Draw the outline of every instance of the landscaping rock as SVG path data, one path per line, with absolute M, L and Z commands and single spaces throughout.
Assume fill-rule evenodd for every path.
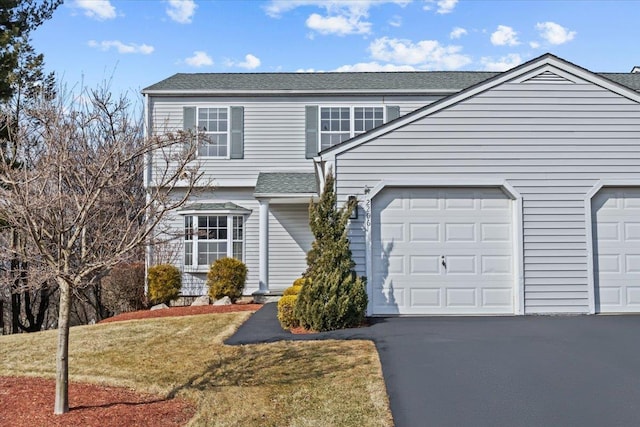
M 195 299 L 191 304 L 191 306 L 206 306 L 210 304 L 210 299 L 208 295 L 204 295 Z
M 213 305 L 231 305 L 232 303 L 231 299 L 227 296 L 224 297 L 219 299 L 213 302 Z
M 150 310 L 153 310 L 168 309 L 168 306 L 166 304 L 162 303 L 163 304 L 160 304 L 152 306 Z

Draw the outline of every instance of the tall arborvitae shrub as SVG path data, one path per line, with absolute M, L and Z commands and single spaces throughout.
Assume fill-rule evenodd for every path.
M 366 292 L 365 279 L 356 275 L 354 269 L 355 265 L 350 252 L 347 226 L 351 212 L 356 208 L 354 201 L 338 209 L 334 186 L 334 178 L 330 172 L 326 179 L 325 187 L 318 204 L 311 203 L 309 208 L 310 226 L 315 239 L 307 256 L 307 269 L 304 275 L 309 280 L 302 289 L 296 301 L 295 314 L 303 327 L 318 331 L 326 331 L 357 326 L 363 323 L 368 300 Z

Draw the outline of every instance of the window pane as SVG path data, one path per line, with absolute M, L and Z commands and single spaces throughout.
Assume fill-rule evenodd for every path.
M 321 150 L 323 150 L 331 147 L 331 135 L 329 134 L 322 134 L 321 137 Z
M 208 221 L 207 223 L 208 217 L 204 216 L 200 216 L 199 218 L 198 216 L 198 228 L 201 229 L 206 228 L 208 225 Z
M 185 226 L 184 229 L 184 239 L 187 240 L 192 240 L 193 236 L 193 217 L 191 216 L 186 216 L 184 219 Z
M 243 237 L 243 217 L 241 216 L 234 216 L 233 219 L 233 240 L 236 241 L 242 241 Z
M 184 258 L 184 264 L 189 266 L 193 264 L 193 256 L 192 252 L 193 248 L 193 243 L 191 242 L 185 242 L 185 244 L 184 251 L 185 249 Z
M 241 257 L 243 256 L 242 251 L 242 246 L 243 246 L 242 242 L 234 242 L 233 245 L 233 257 L 239 260 L 240 260 L 244 259 Z
M 212 264 L 216 260 L 226 256 L 227 252 L 227 242 L 203 242 L 198 244 L 198 265 L 208 265 Z

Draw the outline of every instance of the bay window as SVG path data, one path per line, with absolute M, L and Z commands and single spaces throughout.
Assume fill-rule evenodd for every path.
M 184 261 L 185 267 L 197 268 L 210 266 L 217 259 L 225 257 L 233 257 L 242 261 L 244 253 L 244 217 L 240 215 L 225 214 L 221 215 L 208 215 L 184 216 Z

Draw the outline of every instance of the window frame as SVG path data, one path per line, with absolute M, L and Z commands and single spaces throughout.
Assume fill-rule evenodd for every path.
M 202 132 L 204 134 L 226 134 L 226 156 L 206 156 L 200 154 L 200 147 L 201 141 L 198 141 L 197 154 L 196 158 L 207 159 L 230 159 L 231 153 L 231 108 L 227 105 L 204 105 L 200 106 L 195 106 L 196 108 L 195 116 L 196 126 L 198 133 Z M 208 131 L 202 131 L 199 123 L 200 117 L 200 109 L 224 109 L 226 113 L 227 130 L 222 132 L 218 131 L 214 132 Z
M 349 108 L 349 121 L 350 127 L 348 140 L 358 135 L 368 132 L 369 130 L 358 132 L 355 131 L 355 108 L 380 108 L 382 111 L 382 124 L 386 123 L 387 116 L 386 105 L 384 104 L 327 104 L 325 105 L 318 105 L 318 150 L 319 152 L 323 150 L 322 145 L 322 134 L 339 134 L 347 132 L 329 131 L 322 131 L 322 110 L 326 108 Z M 333 144 L 323 149 L 327 149 L 338 144 Z M 345 142 L 343 140 L 339 143 Z
M 226 257 L 235 258 L 234 253 L 234 243 L 241 242 L 242 258 L 240 261 L 245 262 L 246 254 L 246 227 L 247 215 L 244 213 L 229 211 L 231 212 L 189 212 L 183 216 L 183 237 L 182 264 L 185 271 L 196 272 L 204 272 L 209 270 L 211 264 L 199 264 L 198 260 L 200 253 L 198 245 L 201 241 L 199 234 L 199 217 L 226 217 L 227 222 L 226 229 L 226 239 L 202 239 L 202 241 L 211 242 L 219 242 L 226 241 Z M 241 239 L 234 239 L 234 218 L 242 218 Z M 187 264 L 187 247 L 186 243 L 191 243 L 191 264 Z M 190 221 L 191 227 L 191 236 L 187 235 L 187 223 Z

